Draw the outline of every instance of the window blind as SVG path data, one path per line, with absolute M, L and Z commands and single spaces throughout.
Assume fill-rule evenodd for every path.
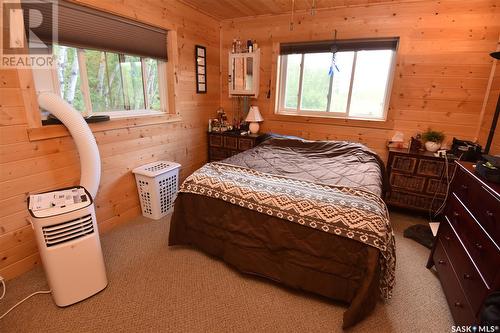
M 55 42 L 64 45 L 88 49 L 93 49 L 153 58 L 167 61 L 167 31 L 162 29 L 104 12 L 63 1 L 57 1 L 57 18 L 51 18 L 50 6 L 41 6 L 36 3 L 23 2 L 22 6 L 24 10 L 24 21 L 27 38 L 31 38 L 28 29 L 28 16 L 37 15 L 45 20 L 36 30 L 36 36 L 45 43 Z M 57 23 L 57 37 L 53 40 L 51 19 Z M 33 9 L 30 14 L 26 15 L 28 9 Z
M 342 51 L 376 50 L 383 49 L 396 49 L 399 41 L 399 37 L 392 37 L 390 38 L 364 39 L 338 40 L 336 41 L 331 40 L 323 41 L 306 42 L 284 43 L 280 44 L 280 55 L 292 54 L 313 53 L 333 52 L 331 50 Z

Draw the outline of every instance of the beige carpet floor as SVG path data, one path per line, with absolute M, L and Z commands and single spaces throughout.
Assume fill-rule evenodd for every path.
M 116 229 L 102 237 L 102 241 L 109 281 L 108 287 L 97 295 L 75 305 L 65 308 L 59 308 L 54 304 L 50 295 L 37 295 L 24 303 L 0 321 L 0 332 L 341 332 L 342 313 L 346 310 L 342 305 L 307 293 L 294 291 L 263 279 L 241 274 L 221 262 L 191 248 L 167 248 L 169 218 L 155 221 L 139 218 Z M 396 286 L 393 297 L 387 304 L 379 303 L 374 313 L 348 332 L 450 332 L 452 320 L 438 280 L 434 273 L 425 268 L 429 250 L 413 241 L 402 237 L 402 232 L 408 225 L 426 222 L 421 218 L 392 212 L 391 219 L 397 237 L 397 261 Z M 4 313 L 8 308 L 33 291 L 47 289 L 44 273 L 39 267 L 7 283 L 7 294 L 5 299 L 0 301 L 0 313 Z

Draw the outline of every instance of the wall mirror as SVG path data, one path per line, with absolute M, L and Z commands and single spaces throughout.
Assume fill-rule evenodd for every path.
M 251 53 L 229 53 L 229 96 L 249 96 L 258 97 L 258 80 L 259 58 L 260 52 L 255 52 Z

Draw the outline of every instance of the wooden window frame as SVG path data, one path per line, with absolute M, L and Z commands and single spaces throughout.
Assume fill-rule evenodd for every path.
M 351 120 L 357 120 L 369 122 L 386 122 L 388 117 L 389 104 L 396 68 L 397 50 L 392 50 L 391 62 L 389 68 L 388 78 L 384 96 L 384 100 L 383 113 L 381 117 L 358 117 L 349 115 L 356 65 L 358 51 L 354 51 L 353 63 L 351 71 L 347 104 L 345 112 L 330 112 L 332 82 L 334 77 L 330 75 L 329 91 L 327 97 L 327 108 L 325 111 L 305 110 L 300 109 L 302 97 L 305 52 L 301 54 L 300 72 L 298 89 L 297 104 L 297 108 L 285 108 L 285 97 L 287 66 L 288 54 L 284 55 L 278 55 L 277 58 L 276 89 L 277 94 L 276 103 L 274 111 L 275 115 L 292 116 L 326 118 L 333 118 Z
M 178 76 L 179 66 L 178 43 L 177 31 L 172 29 L 168 31 L 168 36 L 167 51 L 169 55 L 169 62 L 161 62 L 162 69 L 166 74 L 159 77 L 162 82 L 164 89 L 159 89 L 165 102 L 165 112 L 147 115 L 140 113 L 135 116 L 124 114 L 120 117 L 114 118 L 106 122 L 88 124 L 92 131 L 95 132 L 138 126 L 145 126 L 164 123 L 182 122 L 182 118 L 178 109 L 177 110 L 179 84 Z M 18 74 L 25 107 L 26 117 L 28 125 L 27 132 L 30 141 L 35 141 L 61 137 L 71 136 L 64 125 L 52 125 L 42 126 L 41 112 L 40 112 L 32 69 L 19 69 Z M 58 82 L 57 75 L 51 79 Z
M 82 112 L 83 116 L 95 115 L 100 113 L 109 115 L 113 118 L 127 116 L 144 116 L 149 112 L 154 115 L 160 112 L 168 113 L 168 98 L 166 94 L 160 94 L 160 110 L 151 110 L 149 107 L 149 101 L 147 97 L 147 84 L 145 74 L 145 70 L 146 66 L 145 62 L 146 58 L 140 57 L 141 65 L 141 80 L 143 89 L 144 103 L 145 109 L 131 109 L 126 83 L 123 79 L 123 69 L 121 65 L 124 63 L 125 54 L 118 54 L 120 65 L 120 79 L 122 83 L 122 89 L 124 100 L 124 110 L 93 111 L 92 101 L 90 95 L 90 88 L 88 78 L 88 74 L 86 66 L 86 60 L 85 49 L 76 48 L 78 60 L 80 81 L 80 89 L 83 97 L 85 108 Z M 164 61 L 157 60 L 158 80 L 159 91 L 166 91 L 166 67 Z M 61 89 L 59 80 L 52 80 L 53 84 L 53 92 L 59 94 Z M 57 77 L 57 68 L 47 69 L 50 73 L 47 77 Z M 106 51 L 99 51 L 104 53 L 107 59 L 108 52 Z M 106 71 L 108 71 L 106 62 Z

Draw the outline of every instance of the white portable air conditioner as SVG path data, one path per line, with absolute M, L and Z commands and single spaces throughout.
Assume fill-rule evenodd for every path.
M 72 188 L 62 189 L 30 196 L 28 200 L 28 208 L 45 272 L 55 303 L 61 307 L 73 304 L 89 297 L 104 289 L 107 285 L 107 279 L 97 226 L 93 201 L 91 196 L 84 187 L 78 186 Z

